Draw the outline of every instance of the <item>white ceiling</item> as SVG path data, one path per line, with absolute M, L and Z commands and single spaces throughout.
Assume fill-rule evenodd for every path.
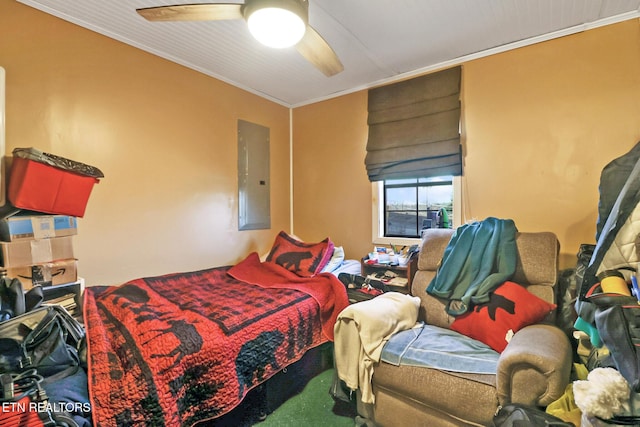
M 303 59 L 293 47 L 281 50 L 270 49 L 261 45 L 250 36 L 244 20 L 205 22 L 148 22 L 136 13 L 136 8 L 176 4 L 208 3 L 199 0 L 98 0 L 17 0 L 24 4 L 209 75 L 289 107 L 303 105 L 459 63 L 463 61 L 625 20 L 640 17 L 640 0 L 310 0 L 309 22 L 331 45 L 344 65 L 344 72 L 328 78 Z

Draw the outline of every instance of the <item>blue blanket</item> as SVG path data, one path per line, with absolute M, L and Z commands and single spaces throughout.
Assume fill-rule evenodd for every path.
M 396 366 L 402 365 L 424 367 L 463 373 L 486 374 L 496 374 L 499 354 L 483 343 L 453 331 L 435 326 L 422 324 L 411 329 L 399 332 L 393 335 L 383 348 L 381 356 L 381 360 Z

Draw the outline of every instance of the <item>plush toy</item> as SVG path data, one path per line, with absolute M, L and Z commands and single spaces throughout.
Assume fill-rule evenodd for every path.
M 587 376 L 587 380 L 582 380 L 574 381 L 573 386 L 574 401 L 583 414 L 592 417 L 598 417 L 605 420 L 610 419 L 614 416 L 628 410 L 628 405 L 630 394 L 630 388 L 627 382 L 621 374 L 615 368 L 594 368 Z

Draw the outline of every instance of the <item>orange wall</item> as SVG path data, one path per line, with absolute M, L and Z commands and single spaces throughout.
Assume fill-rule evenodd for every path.
M 368 179 L 364 165 L 367 137 L 367 91 L 363 91 L 298 108 L 293 110 L 293 201 L 294 230 L 301 235 L 313 236 L 315 241 L 329 236 L 335 244 L 344 246 L 346 258 L 359 259 L 372 249 L 372 215 L 371 200 L 372 186 Z
M 368 180 L 364 164 L 367 130 L 366 91 L 353 94 L 299 108 L 293 109 L 293 148 L 294 200 L 293 204 L 295 233 L 317 242 L 328 236 L 338 245 L 344 246 L 350 258 L 357 258 L 368 252 L 371 245 L 371 185 Z
M 277 231 L 289 228 L 289 110 L 217 80 L 12 1 L 1 1 L 0 6 L 0 65 L 6 69 L 6 154 L 18 147 L 32 147 L 96 166 L 104 172 L 105 177 L 94 189 L 74 242 L 80 275 L 86 278 L 88 284 L 111 284 L 138 277 L 235 263 L 252 250 L 265 251 L 270 247 Z M 270 127 L 271 187 L 271 230 L 238 232 L 237 219 L 237 122 L 239 118 Z
M 0 65 L 6 69 L 6 154 L 16 147 L 34 147 L 100 167 L 107 176 L 95 187 L 75 241 L 80 273 L 89 284 L 116 283 L 132 278 L 234 263 L 251 251 L 266 252 L 278 231 L 289 228 L 289 115 L 288 109 L 231 86 L 15 2 L 0 2 Z M 513 218 L 521 230 L 553 230 L 561 241 L 564 265 L 573 265 L 579 243 L 594 241 L 599 173 L 608 161 L 628 151 L 640 138 L 640 29 L 637 19 L 465 63 L 463 92 L 465 169 L 464 183 L 465 219 L 493 216 Z M 306 240 L 319 240 L 327 236 L 346 248 L 348 257 L 361 257 L 371 246 L 371 188 L 363 165 L 366 142 L 366 90 L 293 110 L 294 232 Z M 237 232 L 236 123 L 242 118 L 271 128 L 271 230 Z
M 574 266 L 580 243 L 594 243 L 600 171 L 609 161 L 627 152 L 640 138 L 640 25 L 638 20 L 631 20 L 465 63 L 463 72 L 464 144 L 463 212 L 465 220 L 490 217 L 513 218 L 521 231 L 549 230 L 556 233 L 561 243 L 561 267 Z M 364 161 L 367 134 L 366 117 L 366 91 L 294 109 L 294 221 L 296 232 L 317 236 L 328 234 L 339 244 L 343 244 L 349 257 L 361 257 L 371 248 L 371 187 L 367 180 Z

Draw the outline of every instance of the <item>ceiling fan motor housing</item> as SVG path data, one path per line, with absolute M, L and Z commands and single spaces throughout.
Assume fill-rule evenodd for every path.
M 307 0 L 246 0 L 246 1 L 242 8 L 242 13 L 245 19 L 248 19 L 251 14 L 257 10 L 265 8 L 278 8 L 287 10 L 297 15 L 303 20 L 305 25 L 308 25 L 308 12 L 309 4 Z

